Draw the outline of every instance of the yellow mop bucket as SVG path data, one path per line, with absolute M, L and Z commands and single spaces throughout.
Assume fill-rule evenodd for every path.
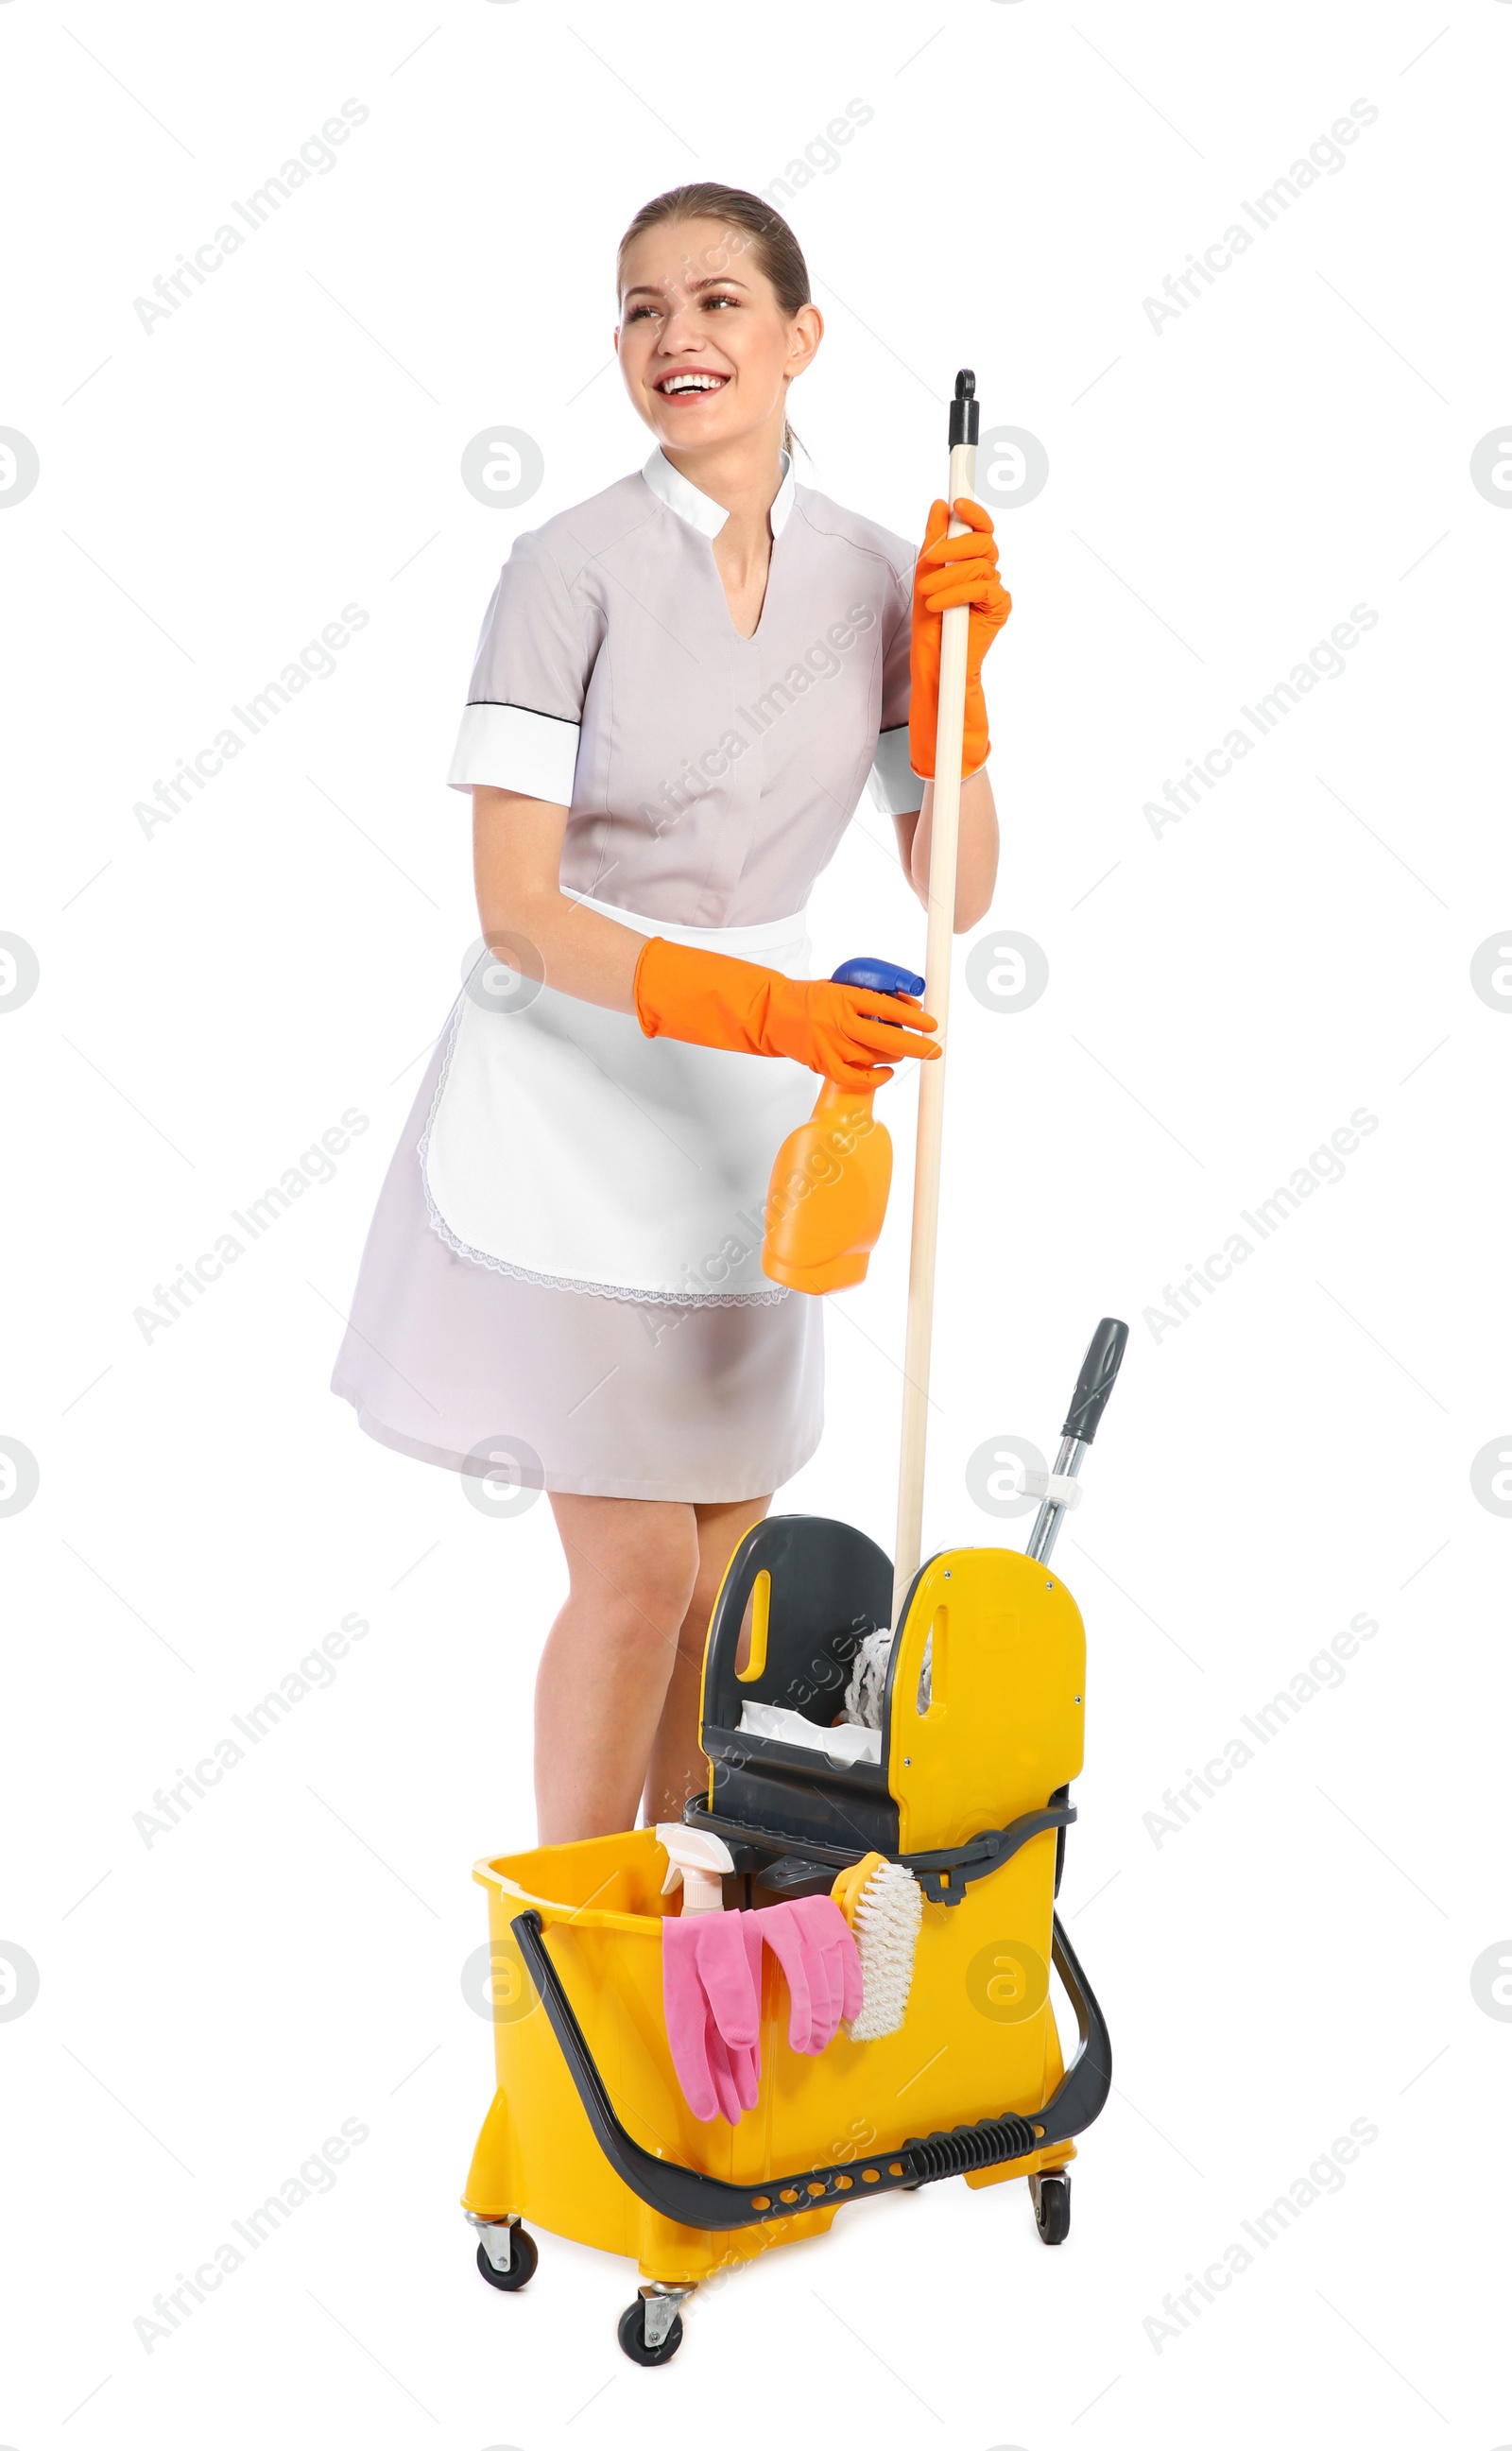
M 485 1860 L 474 1872 L 489 1894 L 498 2088 L 479 2138 L 462 2205 L 479 2232 L 478 2267 L 500 2289 L 523 2286 L 537 2260 L 525 2222 L 637 2260 L 642 2288 L 619 2326 L 622 2344 L 639 2363 L 661 2363 L 679 2345 L 681 2300 L 701 2281 L 774 2245 L 826 2229 L 843 2205 L 956 2174 L 977 2186 L 1030 2176 L 1041 2235 L 1056 2244 L 1068 2224 L 1070 2140 L 1098 2114 L 1108 2092 L 1112 2058 L 1101 2015 L 1053 1910 L 1070 1783 L 1082 1766 L 1085 1644 L 1076 1604 L 1041 1559 L 996 1548 L 943 1552 L 921 1569 L 888 1656 L 875 1761 L 834 1759 L 823 1747 L 862 1642 L 889 1618 L 892 1568 L 882 1551 L 848 1525 L 781 1516 L 753 1528 L 733 1555 L 711 1621 L 704 1663 L 701 1738 L 711 1766 L 707 1796 L 688 1800 L 685 1820 L 722 1838 L 732 1859 L 723 1903 L 732 1908 L 828 1892 L 839 1871 L 874 1848 L 914 1872 L 925 1899 L 906 2014 L 898 2031 L 872 2042 L 837 2037 L 816 2057 L 789 2049 L 785 1985 L 769 1954 L 763 1971 L 760 2102 L 734 2126 L 694 2118 L 674 2072 L 663 2013 L 661 1931 L 668 1855 L 651 1828 Z M 753 1732 L 746 1703 L 796 1712 L 814 1733 L 806 1744 Z M 1054 1964 L 1077 2018 L 1079 2049 L 1067 2070 L 1049 1994 Z

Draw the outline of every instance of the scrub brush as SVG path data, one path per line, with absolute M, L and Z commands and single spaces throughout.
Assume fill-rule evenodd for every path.
M 877 2039 L 897 2031 L 902 2024 L 912 1980 L 915 1951 L 922 1914 L 922 1897 L 918 1881 L 907 1869 L 872 1851 L 839 1875 L 829 1892 L 843 1915 L 857 1944 L 863 1973 L 863 2007 L 845 2029 L 851 2042 Z

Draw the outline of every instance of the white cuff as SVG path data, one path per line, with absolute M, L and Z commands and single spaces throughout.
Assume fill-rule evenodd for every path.
M 474 702 L 465 708 L 447 781 L 452 788 L 466 790 L 478 785 L 494 787 L 571 807 L 580 732 L 579 725 L 515 705 Z
M 884 814 L 893 815 L 918 812 L 921 802 L 922 785 L 909 766 L 909 729 L 905 724 L 880 734 L 868 786 L 874 805 Z

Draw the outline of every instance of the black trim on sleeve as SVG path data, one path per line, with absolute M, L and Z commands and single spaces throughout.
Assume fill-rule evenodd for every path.
M 531 713 L 542 719 L 562 723 L 572 729 L 581 729 L 581 718 L 563 718 L 515 701 L 476 700 L 468 699 L 467 706 L 494 706 Z

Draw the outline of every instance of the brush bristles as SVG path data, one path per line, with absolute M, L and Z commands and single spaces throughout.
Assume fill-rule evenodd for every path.
M 850 2041 L 877 2039 L 897 2031 L 902 2024 L 912 1980 L 915 1951 L 922 1914 L 922 1895 L 915 1876 L 902 1866 L 884 1860 L 866 1881 L 855 1904 L 850 1922 L 862 1963 L 863 2009 L 847 2029 Z

